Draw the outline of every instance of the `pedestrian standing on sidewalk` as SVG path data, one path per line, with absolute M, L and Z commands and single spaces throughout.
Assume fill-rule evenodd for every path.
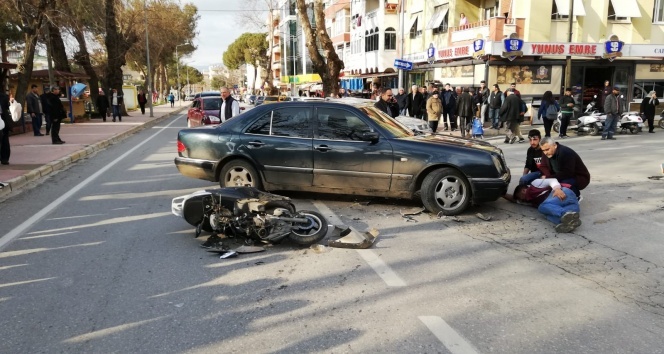
M 407 116 L 408 114 L 407 104 L 408 105 L 407 99 L 408 101 L 408 96 L 405 92 L 403 88 L 399 88 L 399 93 L 394 97 L 397 101 L 399 108 L 399 115 L 403 116 Z
M 31 92 L 27 94 L 26 99 L 27 107 L 27 112 L 31 119 L 31 123 L 33 130 L 34 136 L 43 136 L 40 131 L 42 123 L 42 118 L 43 110 L 39 94 L 38 95 L 37 85 L 32 84 L 31 87 Z
M 435 90 L 431 92 L 431 97 L 427 100 L 426 107 L 427 117 L 428 123 L 433 132 L 436 133 L 438 126 L 440 117 L 442 113 L 443 109 L 442 102 L 439 97 L 439 91 Z
M 604 82 L 604 86 L 602 89 L 597 106 L 598 107 L 600 112 L 606 113 L 603 106 L 605 102 L 606 98 L 612 94 L 612 89 L 610 86 L 610 82 L 611 81 L 607 80 Z
M 168 97 L 168 99 L 171 105 L 171 108 L 174 107 L 174 103 L 175 97 L 173 93 L 170 93 Z
M 546 91 L 543 95 L 539 109 L 538 108 L 537 119 L 539 120 L 543 118 L 543 122 L 545 130 L 545 137 L 551 137 L 551 129 L 555 120 L 557 119 L 558 113 L 560 111 L 560 107 L 555 100 L 551 91 Z M 554 108 L 555 110 L 555 115 L 554 112 Z
M 42 107 L 44 119 L 46 124 L 45 129 L 45 135 L 50 135 L 51 128 L 52 126 L 52 122 L 50 116 L 50 112 L 48 100 L 48 95 L 50 92 L 50 88 L 45 88 L 44 93 L 40 96 L 40 100 Z
M 493 90 L 489 96 L 489 115 L 492 125 L 491 129 L 499 129 L 501 123 L 500 122 L 499 112 L 502 105 L 505 97 L 503 93 L 500 89 L 498 84 L 493 84 Z
M 561 122 L 559 134 L 559 137 L 564 139 L 567 138 L 567 129 L 573 116 L 574 111 L 575 101 L 572 95 L 572 88 L 566 88 L 564 95 L 560 100 L 561 118 Z
M 601 140 L 617 140 L 613 135 L 615 134 L 615 128 L 617 123 L 620 119 L 622 112 L 622 107 L 625 106 L 618 87 L 614 87 L 611 94 L 607 96 L 604 102 L 604 111 L 606 114 L 606 119 L 604 124 L 604 128 L 602 134 Z
M 115 122 L 116 120 L 116 115 L 118 120 L 120 123 L 121 121 L 121 107 L 123 99 L 123 95 L 119 94 L 117 90 L 118 89 L 113 89 L 112 92 L 112 96 L 111 101 L 113 117 L 112 121 Z
M 221 104 L 219 117 L 220 117 L 222 123 L 240 114 L 240 107 L 239 102 L 232 97 L 228 88 L 226 87 L 221 87 L 220 90 L 222 102 Z
M 108 115 L 109 103 L 108 98 L 105 94 L 103 90 L 104 89 L 101 89 L 97 98 L 96 105 L 97 103 L 97 109 L 103 120 L 103 122 L 106 122 L 106 119 Z
M 647 118 L 649 129 L 649 133 L 654 133 L 654 123 L 655 109 L 659 104 L 655 90 L 649 92 L 648 97 L 644 98 L 640 106 L 640 111 L 645 117 L 644 122 Z
M 450 84 L 446 83 L 444 91 L 442 95 L 443 111 L 444 130 L 448 130 L 448 128 L 452 130 L 456 130 L 456 100 L 457 98 Z
M 482 123 L 492 120 L 488 117 L 489 105 L 489 101 L 490 91 L 486 85 L 486 81 L 482 80 L 480 84 L 480 87 L 477 92 L 478 100 L 481 105 L 480 108 L 480 118 Z
M 459 126 L 461 133 L 461 138 L 466 136 L 467 123 L 472 122 L 472 118 L 474 117 L 474 111 L 475 107 L 473 98 L 469 92 L 469 88 L 463 88 L 463 92 L 458 99 L 457 104 L 457 114 L 459 118 Z
M 418 86 L 413 84 L 411 88 L 411 92 L 408 96 L 407 102 L 409 113 L 411 117 L 421 118 L 422 114 L 422 110 L 425 106 L 425 102 L 422 94 L 418 90 Z
M 0 136 L 0 164 L 4 165 L 8 165 L 11 152 L 10 147 L 9 139 L 9 135 L 12 129 L 13 123 L 12 119 L 10 115 L 10 108 L 9 97 L 5 92 L 0 92 L 0 116 L 4 124 L 4 127 Z
M 49 107 L 49 113 L 51 117 L 52 124 L 51 131 L 51 136 L 52 144 L 64 144 L 65 142 L 61 140 L 59 135 L 61 122 L 65 119 L 67 115 L 61 100 L 60 99 L 60 90 L 58 86 L 51 87 L 51 92 L 47 96 L 48 103 Z
M 145 112 L 145 106 L 147 102 L 146 94 L 145 94 L 143 90 L 140 90 L 137 96 L 137 100 L 139 104 L 141 111 L 141 112 L 144 116 Z

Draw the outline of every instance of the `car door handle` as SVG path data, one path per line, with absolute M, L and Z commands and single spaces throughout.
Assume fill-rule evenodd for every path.
M 264 145 L 266 144 L 260 141 L 252 141 L 247 144 L 255 147 L 259 147 Z
M 315 149 L 319 151 L 324 152 L 331 150 L 331 148 L 326 145 L 321 145 L 315 148 Z

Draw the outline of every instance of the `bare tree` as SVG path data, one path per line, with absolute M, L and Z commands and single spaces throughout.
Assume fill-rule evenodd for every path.
M 339 90 L 339 73 L 344 67 L 343 61 L 339 59 L 332 42 L 325 28 L 325 20 L 323 0 L 313 0 L 313 4 L 307 5 L 304 0 L 296 0 L 298 15 L 305 36 L 306 44 L 313 65 L 314 71 L 320 75 L 323 83 L 323 90 L 326 95 L 331 94 L 337 97 Z M 309 15 L 311 13 L 309 5 L 313 7 L 313 12 L 314 24 L 311 23 Z M 325 55 L 321 54 L 319 50 L 319 42 Z

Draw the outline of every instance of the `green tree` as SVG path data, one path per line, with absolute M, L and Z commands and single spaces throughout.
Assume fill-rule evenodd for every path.
M 254 81 L 250 86 L 253 90 L 257 76 L 257 68 L 260 67 L 265 70 L 268 70 L 269 57 L 267 57 L 268 43 L 266 39 L 267 33 L 244 33 L 231 44 L 223 55 L 223 61 L 225 66 L 232 70 L 238 69 L 241 65 L 246 64 L 254 66 Z
M 312 4 L 306 4 L 304 0 L 296 0 L 298 15 L 306 40 L 306 45 L 310 55 L 314 71 L 319 74 L 323 82 L 323 91 L 327 94 L 338 95 L 339 89 L 339 73 L 344 67 L 343 61 L 338 57 L 333 43 L 330 38 L 325 26 L 324 4 L 322 0 L 314 0 Z M 314 22 L 310 21 L 310 17 L 313 17 Z M 321 52 L 325 53 L 325 57 L 322 53 Z

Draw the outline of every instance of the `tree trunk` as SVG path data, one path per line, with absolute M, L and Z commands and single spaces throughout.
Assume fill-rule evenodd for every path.
M 63 41 L 61 32 L 57 26 L 50 22 L 48 22 L 47 25 L 49 27 L 50 35 L 49 37 L 50 43 L 49 43 L 52 53 L 54 65 L 55 70 L 62 71 L 71 72 L 71 70 L 67 56 L 64 41 Z
M 320 75 L 323 83 L 324 96 L 338 96 L 339 88 L 339 73 L 344 67 L 343 61 L 339 59 L 332 42 L 325 28 L 325 20 L 323 4 L 323 0 L 314 0 L 313 6 L 315 23 L 316 23 L 315 30 L 312 26 L 307 15 L 307 8 L 304 0 L 297 0 L 298 15 L 305 35 L 307 48 L 309 52 L 313 65 L 314 71 Z M 318 39 L 326 53 L 326 58 L 320 54 L 316 41 Z
M 22 61 L 18 64 L 18 80 L 15 95 L 15 100 L 20 103 L 25 107 L 25 100 L 28 89 L 28 85 L 32 75 L 35 50 L 39 33 L 38 31 L 42 24 L 46 8 L 48 4 L 48 0 L 40 0 L 39 6 L 34 13 L 30 13 L 25 9 L 23 1 L 18 0 L 14 3 L 21 17 L 21 28 L 24 33 L 24 53 Z
M 252 85 L 252 89 L 255 90 L 255 84 L 257 80 L 258 68 L 258 64 L 254 64 L 253 66 L 254 70 L 254 75 Z M 261 88 L 262 90 L 262 87 Z
M 80 28 L 74 26 L 72 33 L 79 45 L 79 50 L 74 55 L 74 60 L 85 70 L 86 74 L 90 77 L 89 82 L 89 86 L 92 103 L 96 106 L 97 99 L 99 95 L 99 78 L 92 65 L 84 35 Z M 97 107 L 97 111 L 99 112 L 99 107 Z
M 122 33 L 119 28 L 116 18 L 115 5 L 118 0 L 105 0 L 106 26 L 105 25 L 106 33 L 105 43 L 107 54 L 107 67 L 105 80 L 109 88 L 113 89 L 117 89 L 119 95 L 123 94 L 122 88 L 123 80 L 122 66 L 126 65 L 126 54 L 133 44 L 137 42 L 138 38 L 135 32 L 135 26 L 128 26 L 127 33 Z M 122 109 L 122 114 L 126 116 L 126 110 L 123 104 Z
M 0 53 L 1 57 L 0 60 L 2 62 L 8 62 L 7 47 L 7 40 L 4 38 L 0 38 Z M 7 78 L 9 73 L 9 69 L 0 69 L 0 89 L 4 92 L 6 89 Z

